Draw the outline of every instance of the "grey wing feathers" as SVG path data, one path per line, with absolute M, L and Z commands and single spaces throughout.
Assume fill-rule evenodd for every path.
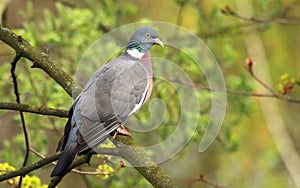
M 142 99 L 144 94 L 147 89 L 148 85 L 148 81 L 147 80 L 148 74 L 146 70 L 142 64 L 135 61 L 118 62 L 119 59 L 117 58 L 112 66 L 108 65 L 104 72 L 100 72 L 99 76 L 95 77 L 93 82 L 89 86 L 89 90 L 84 90 L 79 101 L 75 108 L 75 114 L 77 110 L 85 117 L 93 121 L 104 121 L 111 118 L 111 115 L 114 114 L 121 119 L 125 117 L 130 114 L 136 104 L 138 104 Z
M 148 73 L 141 63 L 134 61 L 117 62 L 123 59 L 116 58 L 114 63 L 108 64 L 94 75 L 90 80 L 81 94 L 77 99 L 74 106 L 71 124 L 74 126 L 71 131 L 76 131 L 77 142 L 76 153 L 85 152 L 83 151 L 97 145 L 102 141 L 136 110 L 138 109 L 145 98 L 148 85 Z

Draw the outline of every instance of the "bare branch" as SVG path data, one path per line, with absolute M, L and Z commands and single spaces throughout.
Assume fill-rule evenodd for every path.
M 11 76 L 13 80 L 14 90 L 14 92 L 16 97 L 16 101 L 19 105 L 21 103 L 19 90 L 18 87 L 17 76 L 15 75 L 15 71 L 17 63 L 20 60 L 21 56 L 17 53 L 11 64 Z M 24 115 L 22 111 L 19 111 L 20 116 L 22 125 L 23 132 L 25 140 L 25 144 L 26 148 L 24 160 L 22 165 L 24 168 L 27 164 L 28 158 L 29 158 L 30 146 L 28 133 L 27 126 L 26 124 Z M 19 183 L 19 185 L 17 186 L 21 187 L 22 183 L 23 176 L 20 176 Z
M 32 171 L 33 171 L 42 167 L 52 162 L 53 161 L 57 160 L 61 154 L 59 153 L 55 154 L 51 156 L 48 156 L 48 157 L 37 162 L 32 164 L 25 167 L 20 168 L 14 171 L 12 171 L 2 175 L 0 175 L 0 182 L 5 180 L 13 178 L 21 175 L 25 175 Z
M 43 115 L 48 116 L 54 116 L 64 118 L 66 118 L 68 114 L 68 112 L 67 110 L 51 108 L 46 107 L 42 106 L 37 106 L 25 104 L 17 103 L 4 102 L 0 102 L 0 109 L 11 110 L 26 112 Z
M 289 98 L 287 98 L 283 95 L 281 95 L 278 93 L 271 87 L 259 78 L 254 72 L 252 68 L 253 62 L 251 59 L 248 59 L 247 58 L 245 67 L 248 72 L 251 76 L 253 78 L 262 86 L 270 92 L 272 97 L 275 98 L 276 98 L 282 101 L 290 103 L 300 104 L 300 100 Z M 252 66 L 249 66 L 250 65 Z
M 259 23 L 274 23 L 286 25 L 298 25 L 300 24 L 300 20 L 296 19 L 290 19 L 274 17 L 275 18 L 262 18 L 250 16 L 246 16 L 235 12 L 228 6 L 227 6 L 223 9 L 221 9 L 221 12 L 225 15 L 234 17 L 244 21 Z
M 51 162 L 55 161 L 60 157 L 61 153 L 53 154 L 55 155 L 45 157 L 43 155 L 31 148 L 30 151 L 31 151 L 38 156 L 42 158 L 42 159 L 32 164 L 25 167 L 20 168 L 14 171 L 12 171 L 2 175 L 0 175 L 0 182 L 9 179 L 22 175 L 25 175 L 32 171 L 36 170 L 46 165 L 51 163 Z M 93 151 L 90 152 L 91 155 L 95 154 L 99 154 L 115 155 L 119 155 L 119 153 L 118 148 L 97 148 L 97 152 Z
M 86 163 L 89 163 L 90 160 L 92 155 L 91 153 L 88 154 L 83 156 L 78 159 L 75 160 L 70 167 L 70 169 L 72 169 Z M 63 176 L 57 176 L 53 178 L 52 178 L 48 186 L 48 188 L 55 188 L 60 181 L 62 180 Z
M 192 187 L 195 183 L 199 182 L 203 182 L 204 183 L 212 186 L 216 188 L 226 188 L 227 186 L 220 185 L 220 184 L 209 179 L 203 174 L 200 174 L 198 178 L 194 179 L 188 186 L 188 187 Z
M 259 79 L 258 80 L 263 83 L 263 85 L 267 87 L 268 89 L 268 90 L 272 91 L 271 94 L 263 93 L 259 93 L 243 91 L 238 91 L 234 90 L 226 89 L 226 93 L 229 94 L 244 96 L 252 97 L 256 97 L 273 98 L 281 100 L 284 102 L 291 103 L 300 104 L 300 100 L 295 99 L 291 98 L 288 98 L 284 96 L 279 94 L 269 86 L 263 82 Z M 195 83 L 195 85 L 189 85 L 191 84 L 183 82 L 180 80 L 169 79 L 168 81 L 177 83 L 182 84 L 189 87 L 193 87 L 196 86 L 197 89 L 200 90 L 212 92 L 222 92 L 222 90 L 217 88 L 214 88 L 206 87 L 198 83 Z M 257 77 L 255 74 L 255 79 L 257 79 Z M 253 76 L 253 72 L 249 74 L 252 74 Z M 250 71 L 247 68 L 248 72 Z
M 237 36 L 246 34 L 240 29 L 251 28 L 256 25 L 255 24 L 255 23 L 250 22 L 248 23 L 243 23 L 228 25 L 222 27 L 217 30 L 208 32 L 200 33 L 197 34 L 199 37 L 204 38 L 206 39 L 219 37 L 231 34 L 233 36 Z M 250 31 L 246 32 L 249 33 Z
M 123 161 L 121 159 L 119 166 L 111 171 L 112 172 L 104 172 L 98 171 L 92 172 L 88 171 L 84 171 L 73 169 L 72 168 L 72 172 L 75 172 L 79 174 L 86 175 L 111 175 L 117 172 L 121 169 L 125 167 L 125 165 Z

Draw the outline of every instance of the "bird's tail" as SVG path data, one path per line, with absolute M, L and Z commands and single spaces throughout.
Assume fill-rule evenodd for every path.
M 64 176 L 67 172 L 68 174 L 69 168 L 76 155 L 74 152 L 66 147 L 63 151 L 62 154 L 59 159 L 56 165 L 51 174 L 51 177 L 58 176 Z

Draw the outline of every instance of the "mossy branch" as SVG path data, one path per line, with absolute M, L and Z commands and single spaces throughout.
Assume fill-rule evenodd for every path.
M 177 187 L 172 180 L 169 175 L 164 172 L 153 160 L 149 158 L 139 146 L 133 140 L 133 139 L 127 136 L 120 135 L 115 139 L 118 141 L 123 144 L 120 145 L 115 142 L 118 147 L 120 151 L 121 157 L 128 161 L 138 172 L 142 175 L 155 187 L 172 188 Z M 127 146 L 132 146 L 130 147 Z
M 58 159 L 61 154 L 59 153 L 58 153 L 51 156 L 49 156 L 37 162 L 32 164 L 25 167 L 20 168 L 14 171 L 12 171 L 2 175 L 0 175 L 0 182 L 3 181 L 16 177 L 21 175 L 25 175 L 32 171 L 33 171 L 42 167 Z
M 56 154 L 49 156 L 46 157 L 32 164 L 25 167 L 20 168 L 16 170 L 8 172 L 5 174 L 0 175 L 0 182 L 3 181 L 22 175 L 25 175 L 32 171 L 36 170 L 50 163 L 55 161 L 60 157 L 61 153 L 56 153 Z M 76 167 L 84 163 L 88 163 L 91 155 L 101 153 L 101 154 L 114 155 L 119 155 L 119 150 L 115 148 L 98 148 L 97 151 L 97 153 L 93 151 L 89 152 L 89 158 L 84 157 L 80 157 L 73 162 L 71 168 L 71 169 Z
M 11 30 L 0 25 L 0 40 L 1 40 L 8 45 L 14 49 L 17 53 L 19 55 L 33 62 L 32 68 L 39 68 L 46 72 L 49 76 L 55 80 L 58 84 L 62 86 L 65 91 L 71 96 L 76 97 L 80 92 L 80 87 L 71 77 L 52 61 L 46 53 L 40 51 L 36 48 L 32 46 L 29 42 L 25 40 L 20 36 L 17 35 L 11 31 Z
M 46 72 L 49 76 L 62 86 L 65 91 L 71 96 L 76 97 L 80 93 L 81 89 L 79 85 L 66 73 L 58 66 L 51 60 L 47 54 L 40 51 L 25 40 L 20 36 L 18 36 L 9 29 L 4 27 L 0 26 L 0 39 L 15 50 L 20 56 L 32 61 L 34 65 L 31 67 L 36 67 L 41 69 Z M 176 187 L 176 186 L 170 177 L 153 161 L 148 157 L 138 145 L 134 142 L 132 138 L 118 135 L 117 140 L 122 143 L 129 146 L 135 146 L 133 147 L 124 147 L 117 145 L 120 152 L 120 156 L 122 157 L 134 166 L 138 172 L 144 176 L 154 187 Z M 55 160 L 57 160 L 60 154 L 56 154 L 54 155 L 43 159 L 38 162 L 9 173 L 0 176 L 0 181 L 2 181 L 20 175 L 24 175 L 31 171 L 39 168 Z M 49 187 L 54 187 L 60 182 L 61 178 L 55 177 L 50 183 Z M 80 159 L 76 159 L 72 164 L 74 168 Z M 79 165 L 83 163 L 77 164 Z
M 28 112 L 43 115 L 51 116 L 55 116 L 63 118 L 63 117 L 67 117 L 68 113 L 68 111 L 67 110 L 51 108 L 46 107 L 42 106 L 36 106 L 32 105 L 15 103 L 5 102 L 0 102 L 0 109 L 7 110 L 13 110 L 17 111 Z

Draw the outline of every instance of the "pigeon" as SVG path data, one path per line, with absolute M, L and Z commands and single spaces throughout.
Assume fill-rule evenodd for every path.
M 117 57 L 101 67 L 94 74 L 89 80 L 80 94 L 74 101 L 68 113 L 68 120 L 65 127 L 63 135 L 58 144 L 57 151 L 62 153 L 56 165 L 51 174 L 51 177 L 59 176 L 63 176 L 70 171 L 70 165 L 76 156 L 85 154 L 93 148 L 97 146 L 116 131 L 122 133 L 129 134 L 124 127 L 123 122 L 141 107 L 147 100 L 151 96 L 153 79 L 152 72 L 152 65 L 150 57 L 150 48 L 154 45 L 158 45 L 164 48 L 164 45 L 158 37 L 158 32 L 154 29 L 150 27 L 141 27 L 133 33 L 123 54 Z

